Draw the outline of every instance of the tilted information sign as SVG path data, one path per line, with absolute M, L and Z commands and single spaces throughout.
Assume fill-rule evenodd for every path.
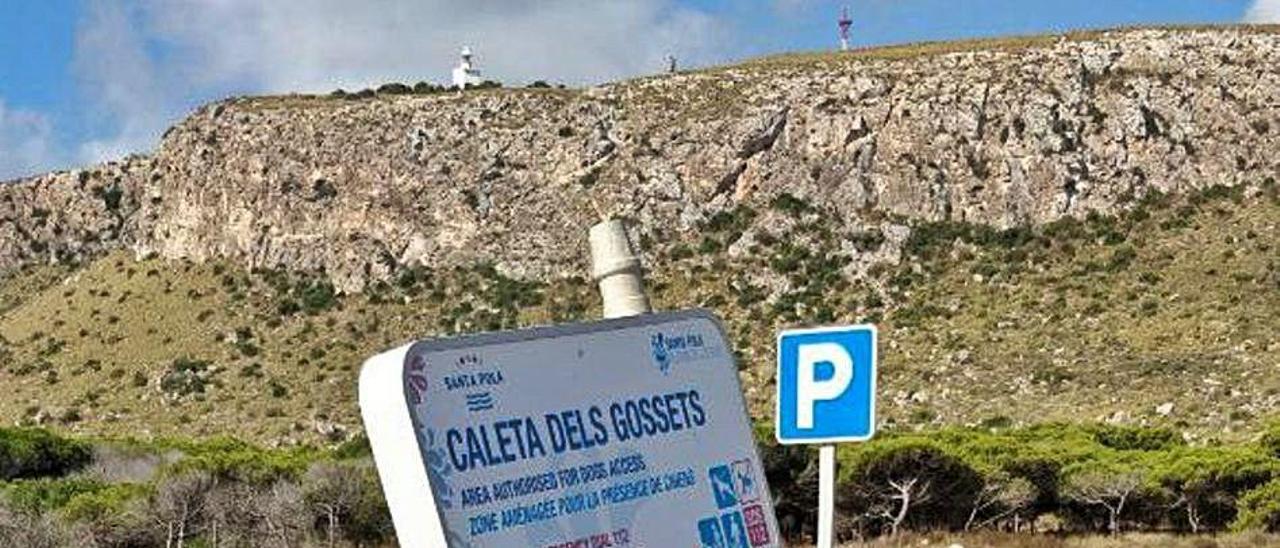
M 755 447 L 732 352 L 716 318 L 705 311 L 688 311 L 414 343 L 371 359 L 361 374 L 361 409 L 402 546 L 501 547 L 678 547 L 750 548 L 781 545 L 764 472 Z

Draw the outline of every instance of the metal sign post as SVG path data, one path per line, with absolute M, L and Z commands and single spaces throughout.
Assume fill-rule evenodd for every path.
M 819 502 L 817 547 L 830 548 L 834 541 L 835 442 L 864 441 L 874 436 L 875 387 L 877 360 L 877 330 L 872 324 L 783 331 L 778 337 L 777 404 L 775 430 L 777 440 L 783 444 L 819 444 Z
M 817 544 L 817 548 L 832 548 L 834 539 L 833 531 L 834 515 L 835 465 L 835 445 L 824 445 L 819 448 L 819 494 Z

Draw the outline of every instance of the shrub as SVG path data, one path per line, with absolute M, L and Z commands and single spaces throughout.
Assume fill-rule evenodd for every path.
M 807 202 L 794 196 L 789 193 L 782 193 L 777 196 L 771 201 L 770 205 L 773 209 L 787 214 L 793 217 L 797 217 L 814 210 L 813 206 Z
M 425 81 L 421 81 L 414 84 L 412 91 L 416 94 L 425 94 L 438 93 L 444 91 L 444 87 Z
M 28 548 L 55 548 L 74 545 L 83 545 L 83 538 L 73 540 L 74 536 L 51 515 L 31 512 L 10 508 L 0 500 L 0 542 L 5 546 Z
M 332 307 L 336 304 L 336 293 L 332 284 L 326 280 L 316 280 L 301 286 L 299 291 L 301 298 L 302 310 L 309 314 L 316 314 Z
M 322 462 L 310 466 L 303 477 L 302 483 L 304 499 L 313 517 L 317 529 L 322 531 L 327 542 L 331 545 L 340 537 L 358 544 L 383 541 L 388 537 L 391 530 L 388 514 L 375 471 L 369 461 L 345 462 Z
M 964 460 L 941 444 L 931 440 L 904 438 L 890 438 L 880 443 L 863 445 L 851 451 L 850 466 L 841 475 L 839 488 L 846 512 L 859 517 L 866 531 L 894 535 L 903 527 L 919 530 L 962 528 L 969 518 L 969 511 L 983 483 L 981 475 Z
M 64 507 L 72 498 L 82 494 L 97 492 L 107 486 L 103 483 L 94 479 L 72 477 L 68 478 L 46 478 L 22 480 L 9 484 L 4 490 L 5 497 L 13 507 L 27 511 L 40 513 Z
M 281 479 L 296 479 L 306 470 L 307 466 L 319 456 L 316 450 L 307 448 L 270 450 L 261 448 L 240 440 L 227 437 L 219 437 L 199 442 L 175 442 L 171 444 L 187 456 L 168 469 L 171 476 L 197 472 L 207 473 L 216 479 L 262 485 L 269 484 Z
M 382 95 L 384 94 L 389 95 L 393 95 L 408 94 L 413 92 L 413 89 L 406 85 L 401 83 L 387 83 L 380 86 L 376 89 L 376 93 Z
M 132 547 L 152 546 L 162 544 L 161 540 L 154 538 L 153 523 L 144 509 L 148 499 L 152 494 L 152 488 L 148 485 L 124 483 L 104 486 L 99 489 L 73 495 L 61 508 L 60 513 L 63 518 L 84 528 L 88 536 L 99 546 Z M 90 545 L 87 539 L 81 539 L 85 545 Z
M 1276 476 L 1277 463 L 1266 454 L 1251 447 L 1237 448 L 1207 447 L 1203 448 L 1185 448 L 1170 452 L 1164 457 L 1155 473 L 1155 482 L 1168 492 L 1173 502 L 1171 520 L 1178 529 L 1195 533 L 1223 530 L 1237 518 L 1237 499 L 1244 493 L 1256 488 Z
M 210 365 L 209 361 L 184 358 L 174 360 L 169 369 L 160 379 L 160 387 L 165 393 L 179 397 L 204 393 L 208 384 L 207 373 Z
M 1094 439 L 1101 445 L 1114 449 L 1128 451 L 1157 451 L 1168 450 L 1186 445 L 1178 433 L 1166 428 L 1139 427 L 1112 425 L 1094 426 L 1093 431 Z
M 17 479 L 34 478 L 63 475 L 83 467 L 91 461 L 92 451 L 88 444 L 79 441 L 62 438 L 44 430 L 34 429 L 0 429 L 0 480 L 7 481 Z
M 757 214 L 753 209 L 745 205 L 739 205 L 733 209 L 718 212 L 708 219 L 704 225 L 704 229 L 711 232 L 728 234 L 727 242 L 736 241 L 745 230 L 750 227 Z
M 1264 431 L 1258 442 L 1262 450 L 1274 458 L 1280 459 L 1280 422 L 1271 422 Z
M 1105 514 L 1107 531 L 1114 535 L 1119 533 L 1126 508 L 1132 509 L 1134 502 L 1142 496 L 1146 471 L 1141 464 L 1131 459 L 1117 458 L 1091 460 L 1075 464 L 1063 471 L 1064 479 L 1062 490 L 1063 497 L 1081 507 L 1087 509 L 1098 508 Z M 1083 519 L 1091 517 L 1086 514 Z
M 113 185 L 106 187 L 101 187 L 95 190 L 103 201 L 104 207 L 109 211 L 114 212 L 119 210 L 124 194 L 123 189 L 118 185 Z
M 878 229 L 870 229 L 872 230 L 859 231 L 852 234 L 849 238 L 854 247 L 860 252 L 865 253 L 875 252 L 882 246 L 886 239 L 882 231 Z
M 277 380 L 273 379 L 268 384 L 269 392 L 272 397 L 277 399 L 286 397 L 289 393 L 288 388 Z
M 1274 479 L 1263 486 L 1247 493 L 1240 499 L 1237 507 L 1238 515 L 1232 525 L 1232 529 L 1239 531 L 1243 530 L 1260 529 L 1270 532 L 1280 531 L 1280 479 Z
M 1116 273 L 1126 270 L 1137 258 L 1137 251 L 1131 246 L 1125 245 L 1116 249 L 1109 258 L 1105 268 L 1108 273 Z

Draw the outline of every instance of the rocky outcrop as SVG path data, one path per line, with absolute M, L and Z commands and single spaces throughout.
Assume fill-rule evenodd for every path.
M 0 184 L 0 271 L 32 263 L 49 262 L 79 262 L 107 251 L 134 244 L 139 233 L 136 226 L 141 208 L 138 200 L 146 197 L 138 192 L 140 180 L 150 175 L 151 160 L 134 158 L 86 170 L 45 175 L 6 184 Z
M 1212 30 L 1134 30 L 957 48 L 890 49 L 838 55 L 766 59 L 723 69 L 630 81 L 586 90 L 501 90 L 349 100 L 299 96 L 237 99 L 206 106 L 169 131 L 153 155 L 85 171 L 47 175 L 0 186 L 0 267 L 77 257 L 124 245 L 142 254 L 199 260 L 222 256 L 255 266 L 326 271 L 343 290 L 355 291 L 407 264 L 442 265 L 491 260 L 509 275 L 544 277 L 583 273 L 586 227 L 605 214 L 629 216 L 636 232 L 658 242 L 679 238 L 711 215 L 742 203 L 759 204 L 785 192 L 824 206 L 849 226 L 892 225 L 897 235 L 915 219 L 966 221 L 1008 226 L 1120 209 L 1153 189 L 1172 193 L 1212 185 L 1254 185 L 1280 176 L 1280 35 L 1266 28 L 1228 28 Z

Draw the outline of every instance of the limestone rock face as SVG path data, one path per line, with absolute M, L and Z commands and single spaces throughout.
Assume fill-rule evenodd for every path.
M 512 276 L 544 278 L 584 273 L 586 228 L 604 215 L 628 216 L 636 236 L 661 241 L 681 237 L 711 215 L 743 203 L 758 206 L 785 192 L 823 206 L 853 230 L 878 222 L 899 232 L 913 220 L 953 220 L 1009 226 L 1122 209 L 1149 191 L 1179 192 L 1212 185 L 1257 185 L 1280 177 L 1280 36 L 1265 29 L 1137 30 L 1047 39 L 1026 46 L 894 55 L 893 51 L 767 59 L 723 69 L 630 81 L 586 90 L 502 90 L 350 100 L 297 96 L 235 99 L 203 107 L 169 131 L 155 153 L 82 171 L 57 173 L 0 185 L 0 270 L 38 261 L 72 260 L 116 247 L 199 261 L 220 256 L 252 266 L 325 271 L 340 289 L 353 292 L 407 264 L 448 265 L 488 261 Z

